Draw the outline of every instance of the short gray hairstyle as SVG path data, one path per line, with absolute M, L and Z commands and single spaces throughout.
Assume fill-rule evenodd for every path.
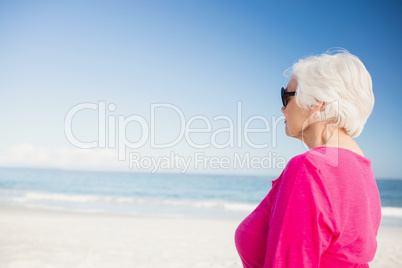
M 359 58 L 343 49 L 334 52 L 329 51 L 318 56 L 312 56 L 300 60 L 293 65 L 291 69 L 298 82 L 295 99 L 297 104 L 304 109 L 308 109 L 312 106 L 318 105 L 319 101 L 325 102 L 324 111 L 320 114 L 325 116 L 323 120 L 334 118 L 337 126 L 344 129 L 351 137 L 356 137 L 360 135 L 366 122 L 372 111 L 374 106 L 374 97 L 371 76 L 364 65 Z

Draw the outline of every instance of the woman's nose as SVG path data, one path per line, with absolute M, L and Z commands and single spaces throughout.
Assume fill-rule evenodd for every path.
M 281 111 L 283 114 L 285 112 L 285 108 L 286 107 L 282 106 Z

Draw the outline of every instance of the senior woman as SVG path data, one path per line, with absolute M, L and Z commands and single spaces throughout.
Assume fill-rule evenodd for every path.
M 242 221 L 235 233 L 235 243 L 244 267 L 368 267 L 368 263 L 373 260 L 377 246 L 376 238 L 381 218 L 380 198 L 371 165 L 371 160 L 365 157 L 362 151 L 353 139 L 361 133 L 374 105 L 371 77 L 362 62 L 355 56 L 345 51 L 334 54 L 325 54 L 309 57 L 294 64 L 292 68 L 293 73 L 286 88 L 281 90 L 286 135 L 303 141 L 309 147 L 308 151 L 291 159 L 279 177 L 272 184 L 272 189 L 252 213 Z

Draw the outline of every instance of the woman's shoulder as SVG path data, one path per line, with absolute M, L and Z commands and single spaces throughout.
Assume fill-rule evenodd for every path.
M 335 167 L 339 166 L 339 155 L 340 151 L 333 147 L 317 147 L 307 151 L 304 153 L 294 156 L 287 164 L 285 169 L 293 173 L 295 172 L 299 174 L 302 173 L 307 173 L 318 176 L 327 170 Z
M 304 153 L 294 156 L 288 163 L 284 169 L 282 183 L 284 188 L 290 189 L 296 186 L 306 192 L 310 192 L 314 195 L 318 193 L 325 192 L 326 187 L 323 185 L 332 180 L 328 177 L 336 177 L 337 173 L 334 168 L 336 165 L 334 158 L 334 151 L 331 149 L 320 148 L 317 150 L 310 150 Z
M 292 180 L 296 178 L 305 178 L 307 174 L 309 176 L 307 177 L 314 176 L 318 176 L 321 172 L 319 171 L 319 167 L 316 162 L 314 158 L 308 153 L 310 152 L 305 152 L 305 153 L 294 156 L 287 164 L 282 174 L 286 177 L 290 177 Z
M 331 174 L 337 175 L 345 173 L 354 173 L 354 169 L 363 171 L 364 170 L 371 171 L 371 160 L 350 150 L 344 148 L 330 147 L 321 146 L 323 147 L 317 147 L 303 153 L 294 157 L 290 160 L 285 168 L 287 174 L 292 173 L 307 173 L 313 176 L 318 177 L 324 174 L 328 177 Z
M 317 159 L 315 158 L 322 158 L 320 154 L 317 154 L 318 152 L 310 150 L 304 153 L 297 155 L 291 158 L 289 162 L 287 164 L 286 168 L 290 168 L 292 169 L 296 168 L 300 168 L 307 165 L 314 165 Z

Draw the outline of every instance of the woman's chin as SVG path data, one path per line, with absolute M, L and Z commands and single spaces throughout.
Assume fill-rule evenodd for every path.
M 285 134 L 290 137 L 291 137 L 291 134 L 287 126 L 285 126 Z
M 301 139 L 301 137 L 300 133 L 294 133 L 288 129 L 287 125 L 285 128 L 285 134 L 289 137 L 295 138 L 297 139 Z

